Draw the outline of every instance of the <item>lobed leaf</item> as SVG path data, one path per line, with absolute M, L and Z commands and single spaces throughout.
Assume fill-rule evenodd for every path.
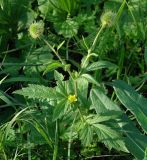
M 121 120 L 123 123 L 118 123 L 121 128 L 121 132 L 125 134 L 125 144 L 127 148 L 130 152 L 132 154 L 138 159 L 143 159 L 143 155 L 145 154 L 145 150 L 147 142 L 147 138 L 146 136 L 141 134 L 139 130 L 137 129 L 132 121 L 128 119 L 128 118 L 122 111 L 122 115 Z M 95 108 L 96 112 L 99 113 L 105 113 L 108 111 L 121 111 L 121 109 L 104 94 L 101 90 L 93 89 L 92 88 L 91 93 L 92 107 Z
M 51 88 L 41 85 L 33 84 L 29 84 L 29 86 L 25 88 L 23 88 L 20 90 L 14 91 L 13 93 L 17 94 L 22 95 L 29 98 L 30 99 L 46 100 L 48 101 L 53 100 L 57 99 L 56 98 L 56 96 L 53 88 Z

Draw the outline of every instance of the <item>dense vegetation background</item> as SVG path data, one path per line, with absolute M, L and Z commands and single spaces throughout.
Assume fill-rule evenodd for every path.
M 0 160 L 63 160 L 106 159 L 131 160 L 135 159 L 142 160 L 147 160 L 147 139 L 146 135 L 147 131 L 147 86 L 146 82 L 147 76 L 147 0 L 0 0 L 0 108 Z

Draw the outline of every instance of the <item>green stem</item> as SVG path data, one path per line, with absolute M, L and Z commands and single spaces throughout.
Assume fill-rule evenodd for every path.
M 68 144 L 68 160 L 70 160 L 70 156 L 71 144 L 71 139 L 69 139 Z
M 29 51 L 26 56 L 25 62 L 27 65 L 28 59 L 28 58 L 30 55 L 34 46 L 34 44 L 32 44 Z M 23 70 L 25 70 L 26 66 L 23 66 Z
M 72 137 L 73 127 L 77 116 L 77 112 L 76 114 L 71 127 L 69 140 L 68 143 L 68 160 L 70 160 L 70 159 L 71 155 L 70 157 L 71 153 L 71 149 Z
M 63 66 L 66 66 L 66 62 L 62 59 L 58 53 L 50 44 L 50 43 L 43 38 L 42 39 L 45 43 L 53 52 L 57 57 L 59 59 Z M 75 81 L 70 70 L 70 68 L 67 68 L 67 72 L 68 72 L 74 83 L 74 81 Z M 75 91 L 76 93 L 76 90 Z
M 28 131 L 27 135 L 28 147 L 28 160 L 31 160 L 31 154 L 30 141 L 30 135 Z
M 17 160 L 18 152 L 17 154 L 18 150 L 18 148 L 17 146 L 15 153 L 13 160 Z
M 126 4 L 128 8 L 133 19 L 133 20 L 138 27 L 138 24 L 132 11 L 130 7 L 130 6 L 126 0 Z
M 105 27 L 105 25 L 102 25 L 100 29 L 96 35 L 96 36 L 90 49 L 90 53 L 94 50 L 99 36 L 102 31 Z
M 120 56 L 118 64 L 119 68 L 117 72 L 117 79 L 119 79 L 122 71 L 123 69 L 124 62 L 125 58 L 125 49 L 123 44 L 121 43 L 120 45 L 122 46 L 120 52 Z
M 48 41 L 43 38 L 42 39 L 45 43 L 54 53 L 63 65 L 67 64 L 62 60 L 62 59 L 56 50 L 52 47 Z
M 3 151 L 4 157 L 3 155 L 4 160 L 7 160 L 7 157 L 4 150 Z
M 68 39 L 66 45 L 66 60 L 69 60 L 69 52 L 68 48 L 70 40 L 71 39 Z
M 88 53 L 85 59 L 85 60 L 82 65 L 82 68 L 84 68 L 90 56 L 91 52 L 90 48 L 88 51 Z
M 57 160 L 58 150 L 58 142 L 59 144 L 58 140 L 59 142 L 58 137 L 59 139 L 58 134 L 58 121 L 56 121 L 56 125 L 55 138 L 55 142 L 53 156 L 53 160 Z
M 84 69 L 87 62 L 88 61 L 90 56 L 91 56 L 91 54 L 95 48 L 98 38 L 100 34 L 103 30 L 105 27 L 105 25 L 102 25 L 100 29 L 97 33 L 91 47 L 90 48 L 89 50 L 88 48 L 88 53 L 81 67 L 81 69 L 79 73 L 79 75 L 82 73 L 83 69 L 83 67 Z

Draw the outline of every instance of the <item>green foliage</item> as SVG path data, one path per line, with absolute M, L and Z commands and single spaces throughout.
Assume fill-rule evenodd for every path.
M 147 106 L 147 101 L 142 95 L 137 93 L 133 88 L 125 83 L 126 82 L 120 81 L 115 81 L 113 84 L 114 87 L 117 95 L 122 104 L 130 111 L 134 114 L 138 122 L 141 126 L 146 134 L 147 130 L 146 126 L 147 127 L 145 124 L 147 123 L 147 111 L 146 104 Z
M 32 1 L 26 0 L 22 0 L 20 5 L 20 1 L 18 0 L 5 0 L 7 1 L 2 1 L 0 9 L 0 35 L 2 39 L 3 49 L 6 49 L 7 40 L 10 38 L 15 38 L 17 33 L 21 31 L 23 29 L 28 27 L 33 21 L 36 17 L 36 13 L 30 8 L 31 4 Z
M 147 63 L 147 46 L 145 46 L 145 50 L 144 55 L 146 65 Z
M 98 114 L 103 113 L 107 113 L 109 109 L 109 113 L 111 116 L 111 111 L 114 115 L 114 112 L 118 113 L 122 115 L 121 120 L 121 122 L 119 122 L 119 119 L 114 119 L 120 123 L 118 123 L 120 127 L 120 129 L 119 130 L 126 135 L 125 140 L 126 141 L 124 141 L 127 148 L 134 156 L 138 158 L 138 159 L 143 158 L 145 148 L 146 148 L 147 139 L 145 135 L 142 135 L 139 131 L 134 125 L 121 110 L 119 106 L 118 106 L 107 97 L 102 91 L 98 90 L 92 90 L 91 95 L 92 105 L 91 107 L 95 109 Z M 114 124 L 113 125 L 114 127 Z
M 103 122 L 107 123 L 105 122 L 109 121 L 109 124 L 111 119 L 114 120 L 119 116 L 118 112 L 114 112 L 117 114 L 109 114 L 111 113 L 104 115 L 96 115 L 82 116 L 84 120 L 82 121 L 79 119 L 76 123 L 81 127 L 78 127 L 79 132 L 81 140 L 84 145 L 90 145 L 93 140 L 93 136 L 94 132 L 98 135 L 98 139 L 106 144 L 110 149 L 113 148 L 118 149 L 118 148 L 123 151 L 127 151 L 121 140 L 121 136 L 119 136 L 119 133 L 115 130 L 111 129 L 111 125 L 101 124 Z M 62 117 L 67 115 L 71 109 L 77 110 L 79 104 L 83 103 L 81 97 L 82 97 L 80 87 L 78 93 L 79 93 L 79 97 L 77 97 L 81 99 L 81 102 L 79 100 L 75 103 L 75 107 L 68 102 L 68 98 L 67 98 L 69 94 L 73 93 L 73 87 L 71 81 L 71 80 L 63 82 L 61 77 L 61 80 L 58 81 L 56 88 L 55 86 L 54 92 L 56 89 L 56 95 L 53 91 L 52 88 L 48 88 L 43 86 L 35 85 L 29 85 L 29 87 L 13 92 L 15 93 L 23 95 L 33 99 L 38 98 L 36 99 L 42 100 L 47 99 L 48 96 L 51 101 L 51 99 L 56 97 L 57 104 L 54 109 L 53 116 L 53 121 L 60 119 L 62 120 Z M 95 105 L 95 101 L 94 103 L 93 101 L 97 100 L 97 96 L 96 99 L 93 94 L 91 97 L 93 97 L 92 104 L 93 105 Z M 110 108 L 107 108 L 105 112 L 103 113 L 107 113 Z M 60 74 L 56 72 L 57 75 L 60 76 Z M 118 109 L 114 108 L 113 110 L 115 111 Z M 113 132 L 111 136 L 109 132 Z M 114 140 L 118 138 L 118 141 Z M 85 88 L 86 90 L 89 88 Z
M 58 26 L 59 24 L 58 28 L 56 25 L 59 34 L 63 35 L 65 38 L 70 38 L 77 34 L 79 26 L 77 22 L 72 20 L 73 19 L 68 18 L 66 21 L 61 24 L 59 22 Z
M 146 98 L 146 66 L 147 62 L 146 35 L 147 31 L 146 22 L 147 3 L 146 0 L 111 0 L 107 1 L 101 0 L 92 0 L 88 1 L 84 0 L 21 0 L 0 0 L 0 72 L 0 159 L 4 160 L 29 159 L 27 160 L 51 159 L 55 160 L 60 159 L 92 159 L 96 156 L 104 158 L 105 156 L 109 159 L 125 159 L 129 160 L 134 159 L 146 159 L 146 148 L 147 140 L 146 135 L 147 129 L 146 125 L 147 121 Z
M 13 93 L 16 93 L 22 95 L 29 98 L 34 99 L 43 100 L 50 101 L 55 99 L 55 94 L 53 89 L 40 85 L 30 84 L 29 87 L 23 88 L 22 90 L 18 90 Z
M 111 70 L 111 68 L 115 70 L 116 68 L 117 70 L 117 66 L 114 64 L 110 62 L 104 61 L 97 61 L 99 62 L 94 62 L 87 67 L 86 70 L 89 71 L 94 71 L 100 69 L 106 68 L 110 68 Z
M 110 127 L 111 126 L 106 125 L 108 121 L 114 120 L 114 118 L 117 118 L 118 114 L 110 116 L 110 114 L 107 115 L 90 115 L 86 117 L 84 117 L 85 121 L 85 123 L 81 123 L 79 129 L 80 127 L 80 136 L 82 140 L 82 144 L 83 143 L 86 145 L 90 145 L 93 139 L 94 133 L 96 133 L 98 137 L 98 141 L 102 141 L 105 145 L 111 149 L 112 148 L 114 148 L 118 150 L 123 150 L 121 151 L 127 152 L 125 145 L 121 139 L 122 139 L 120 134 L 115 130 Z
M 90 95 L 92 103 L 92 109 L 94 106 L 95 111 L 96 109 L 97 114 L 101 113 L 105 113 L 107 110 L 114 111 L 112 110 L 116 111 L 119 111 L 119 109 L 114 103 L 110 101 L 108 97 L 104 95 L 106 94 L 103 93 L 103 91 L 95 89 L 94 88 L 91 92 L 91 97 Z

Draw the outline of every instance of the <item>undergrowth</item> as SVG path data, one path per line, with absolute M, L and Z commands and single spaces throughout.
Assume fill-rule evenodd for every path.
M 89 1 L 83 0 L 21 0 L 0 0 L 0 72 L 0 160 L 66 160 L 102 159 L 129 160 L 135 159 L 142 160 L 147 160 L 147 105 L 146 92 L 147 86 L 146 82 L 147 76 L 146 72 L 147 66 L 147 4 L 146 0 L 111 0 L 107 1 L 101 0 L 93 0 Z

